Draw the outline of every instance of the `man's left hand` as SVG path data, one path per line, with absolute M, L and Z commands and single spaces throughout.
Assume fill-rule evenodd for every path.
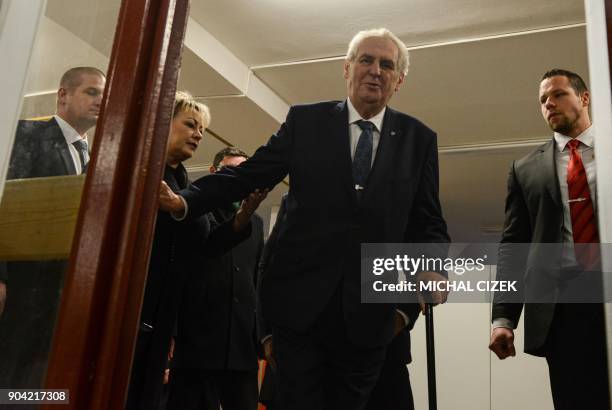
M 395 313 L 394 336 L 396 336 L 405 328 L 407 324 L 405 319 L 398 311 L 394 311 L 394 315 Z
M 275 371 L 277 368 L 276 362 L 274 357 L 273 346 L 273 340 L 271 336 L 264 341 L 263 345 L 264 355 L 267 362 Z
M 425 315 L 425 307 L 426 303 L 430 303 L 434 305 L 442 304 L 447 301 L 449 290 L 440 291 L 436 286 L 434 291 L 424 295 L 419 291 L 417 294 L 421 310 Z M 419 289 L 421 288 L 421 282 L 448 282 L 448 279 L 440 273 L 431 271 L 424 271 L 417 274 L 417 279 L 419 283 Z
M 260 204 L 267 196 L 268 190 L 256 190 L 243 200 L 240 207 L 237 212 L 234 219 L 234 224 L 233 226 L 235 231 L 240 231 L 246 227 L 250 221 L 251 217 Z

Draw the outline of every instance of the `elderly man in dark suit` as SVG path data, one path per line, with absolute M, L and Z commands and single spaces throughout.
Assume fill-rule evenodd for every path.
M 105 74 L 94 67 L 76 67 L 69 70 L 62 76 L 57 94 L 56 116 L 47 121 L 19 121 L 8 172 L 7 179 L 18 179 L 81 174 L 85 172 L 89 158 L 87 147 L 87 131 L 95 125 L 98 118 L 105 82 Z M 44 374 L 60 296 L 63 273 L 66 267 L 65 261 L 46 261 L 42 262 L 11 262 L 6 265 L 8 275 L 6 289 L 7 293 L 6 316 L 0 327 L 0 355 L 6 356 L 6 360 L 0 359 L 0 387 L 40 388 Z
M 351 41 L 344 67 L 348 99 L 292 107 L 279 131 L 248 160 L 239 166 L 202 178 L 178 196 L 162 186 L 160 202 L 163 209 L 173 212 L 177 219 L 188 218 L 245 196 L 254 189 L 267 189 L 279 183 L 288 174 L 291 182 L 284 225 L 280 232 L 276 251 L 263 282 L 261 291 L 263 312 L 272 325 L 275 357 L 279 374 L 282 409 L 364 409 L 384 361 L 385 348 L 397 331 L 398 323 L 407 324 L 408 319 L 388 304 L 362 304 L 360 300 L 360 244 L 371 242 L 449 242 L 438 196 L 438 164 L 436 134 L 416 119 L 387 107 L 387 103 L 403 82 L 408 67 L 406 46 L 386 28 L 360 32 Z M 447 280 L 444 276 L 434 272 L 420 272 L 420 280 Z M 445 295 L 437 294 L 437 300 L 442 302 Z
M 564 296 L 582 282 L 598 277 L 593 272 L 593 259 L 583 257 L 588 245 L 599 242 L 596 221 L 596 181 L 594 152 L 595 134 L 589 115 L 590 94 L 583 80 L 575 73 L 560 69 L 553 69 L 544 74 L 540 84 L 539 95 L 542 115 L 554 132 L 554 138 L 523 158 L 514 162 L 510 169 L 506 207 L 506 216 L 498 263 L 498 279 L 525 279 L 525 296 L 529 298 L 531 283 L 553 277 L 550 288 L 560 302 L 569 301 Z M 609 409 L 608 375 L 603 307 L 601 303 L 534 303 L 538 300 L 529 300 L 525 307 L 525 353 L 545 357 L 548 363 L 552 393 L 555 409 Z M 501 359 L 515 355 L 514 334 L 524 305 L 499 292 L 495 296 L 492 313 L 493 327 L 489 348 Z M 581 299 L 597 302 L 595 294 L 585 295 Z M 530 244 L 526 252 L 519 244 Z M 560 244 L 555 248 L 545 245 L 553 243 Z M 598 287 L 592 290 L 601 292 L 601 282 Z

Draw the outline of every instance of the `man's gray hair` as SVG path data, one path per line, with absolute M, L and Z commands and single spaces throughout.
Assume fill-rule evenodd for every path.
M 391 40 L 396 46 L 398 50 L 398 56 L 397 67 L 398 71 L 404 75 L 407 74 L 409 66 L 409 58 L 408 51 L 404 43 L 395 35 L 389 30 L 385 28 L 380 28 L 376 29 L 371 29 L 360 31 L 354 36 L 349 44 L 347 53 L 346 60 L 351 61 L 355 61 L 358 49 L 362 41 L 368 38 L 385 38 Z

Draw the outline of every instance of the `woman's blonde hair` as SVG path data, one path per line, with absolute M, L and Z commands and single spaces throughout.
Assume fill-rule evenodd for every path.
M 203 127 L 206 128 L 210 125 L 211 119 L 210 109 L 204 104 L 196 100 L 189 92 L 185 91 L 177 91 L 175 97 L 174 108 L 173 113 L 173 117 L 177 115 L 181 111 L 193 111 L 198 112 L 202 115 Z

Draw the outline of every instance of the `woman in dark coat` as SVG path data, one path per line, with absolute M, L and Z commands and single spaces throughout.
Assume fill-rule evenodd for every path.
M 134 355 L 126 409 L 157 409 L 159 405 L 170 342 L 175 324 L 181 293 L 188 272 L 198 267 L 198 258 L 205 254 L 212 254 L 230 249 L 250 235 L 249 212 L 253 208 L 248 199 L 234 219 L 211 229 L 211 223 L 207 215 L 188 223 L 178 222 L 163 210 L 158 213 L 141 316 L 139 333 Z M 187 93 L 178 92 L 175 100 L 171 130 L 168 142 L 164 180 L 174 191 L 186 188 L 189 183 L 186 170 L 182 162 L 192 157 L 202 138 L 203 131 L 210 123 L 210 110 Z

